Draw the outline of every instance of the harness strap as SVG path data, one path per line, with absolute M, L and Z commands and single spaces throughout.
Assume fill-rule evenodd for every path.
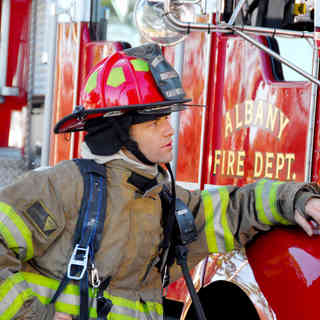
M 104 165 L 99 164 L 92 160 L 82 159 L 74 159 L 79 168 L 84 180 L 84 191 L 82 199 L 82 202 L 73 241 L 74 247 L 78 242 L 82 248 L 87 243 L 92 243 L 94 253 L 99 249 L 104 223 L 106 208 L 106 174 Z M 97 219 L 93 220 L 96 216 Z
M 80 281 L 80 315 L 79 319 L 82 320 L 88 320 L 89 318 L 89 303 L 88 284 L 88 273 L 86 269 L 84 276 Z
M 163 221 L 164 231 L 164 237 L 160 247 L 162 251 L 161 254 L 161 260 L 159 270 L 162 276 L 163 288 L 167 286 L 170 280 L 169 271 L 170 266 L 174 263 L 175 257 L 174 250 L 174 246 L 170 245 L 173 239 L 174 229 L 176 225 L 175 213 L 176 209 L 176 195 L 175 182 L 171 167 L 168 162 L 166 165 L 171 179 L 171 194 L 167 187 L 164 187 L 162 191 L 161 198 L 162 203 L 163 207 L 164 217 Z
M 113 305 L 111 300 L 104 297 L 103 292 L 105 291 L 109 284 L 111 280 L 111 276 L 109 276 L 102 282 L 98 290 L 97 297 L 96 296 L 97 304 L 97 313 L 98 317 L 97 320 L 105 320 Z
M 100 246 L 105 219 L 106 207 L 106 176 L 105 167 L 91 160 L 83 159 L 74 159 L 75 162 L 79 168 L 83 177 L 84 185 L 84 189 L 80 211 L 73 239 L 73 252 L 69 262 L 67 271 L 56 292 L 50 303 L 54 303 L 66 287 L 70 280 L 80 280 L 80 319 L 85 320 L 89 319 L 88 292 L 88 263 L 94 266 L 94 256 Z

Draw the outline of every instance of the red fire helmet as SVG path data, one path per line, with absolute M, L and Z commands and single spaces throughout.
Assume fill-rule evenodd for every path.
M 103 60 L 91 70 L 85 82 L 81 96 L 81 105 L 76 108 L 73 113 L 65 117 L 58 122 L 55 127 L 54 132 L 59 133 L 84 130 L 86 122 L 91 119 L 99 117 L 115 117 L 126 113 L 132 111 L 145 114 L 158 113 L 166 113 L 185 109 L 185 103 L 190 101 L 190 99 L 185 99 L 185 94 L 178 74 L 165 59 L 161 53 L 160 47 L 154 44 L 148 44 L 146 45 L 117 52 Z

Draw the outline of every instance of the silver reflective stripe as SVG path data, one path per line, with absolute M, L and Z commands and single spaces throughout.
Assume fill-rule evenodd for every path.
M 223 228 L 221 224 L 221 217 L 222 213 L 221 209 L 222 200 L 220 196 L 219 189 L 217 188 L 216 190 L 212 191 L 210 189 L 209 193 L 211 194 L 212 205 L 213 209 L 213 220 L 212 222 L 216 238 L 216 241 L 218 252 L 226 252 L 226 249 L 224 237 L 224 232 Z
M 144 114 L 153 113 L 154 111 L 161 110 L 167 110 L 168 108 L 168 106 L 160 106 L 158 107 L 153 107 L 150 109 L 138 110 L 137 112 L 140 114 Z
M 27 244 L 19 229 L 18 229 L 16 224 L 13 223 L 11 219 L 7 216 L 0 212 L 0 233 L 8 248 L 12 250 L 17 254 L 22 261 L 26 260 Z
M 110 312 L 112 319 L 124 319 L 120 316 L 130 317 L 129 318 L 135 319 L 162 320 L 164 315 L 160 314 L 159 314 L 155 311 L 149 310 L 141 311 L 122 306 L 118 306 L 114 304 Z
M 270 181 L 265 181 L 264 185 L 263 186 L 261 197 L 262 197 L 262 203 L 264 211 L 264 213 L 271 225 L 277 223 L 272 214 L 270 206 L 270 191 L 273 185 L 274 184 Z
M 165 80 L 173 78 L 177 78 L 178 76 L 178 74 L 174 71 L 168 71 L 170 72 L 166 72 L 160 73 L 160 78 L 161 80 Z
M 53 296 L 56 291 L 56 289 L 50 289 L 50 288 L 29 282 L 29 285 L 33 292 L 40 296 L 45 298 L 49 298 L 53 297 Z M 79 295 L 71 294 L 61 293 L 59 297 L 59 301 L 70 305 L 79 305 L 80 299 Z
M 0 319 L 11 319 L 13 313 L 15 313 L 15 305 L 12 309 L 13 302 L 18 306 L 23 304 L 26 300 L 32 296 L 27 282 L 23 280 L 21 274 L 18 274 L 8 279 L 3 283 L 1 284 L 0 289 Z
M 184 94 L 184 92 L 182 88 L 176 88 L 178 89 L 174 89 L 166 91 L 166 96 L 169 97 L 178 96 L 176 95 Z
M 162 55 L 158 55 L 160 56 L 156 56 L 152 61 L 151 64 L 154 68 L 165 59 L 163 57 Z
M 34 254 L 32 235 L 31 231 L 23 220 L 15 211 L 12 207 L 4 202 L 0 202 L 0 234 L 8 247 L 13 250 L 19 255 L 21 260 L 25 261 L 31 259 Z

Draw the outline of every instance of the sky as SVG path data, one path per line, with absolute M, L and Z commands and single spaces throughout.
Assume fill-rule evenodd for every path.
M 296 38 L 295 39 L 291 38 L 285 38 L 277 38 L 279 44 L 280 50 L 280 55 L 287 59 L 291 62 L 310 74 L 312 74 L 312 63 L 313 51 L 310 43 L 306 39 Z M 292 81 L 306 81 L 306 79 L 295 71 L 284 65 L 283 64 L 283 69 L 285 80 Z

